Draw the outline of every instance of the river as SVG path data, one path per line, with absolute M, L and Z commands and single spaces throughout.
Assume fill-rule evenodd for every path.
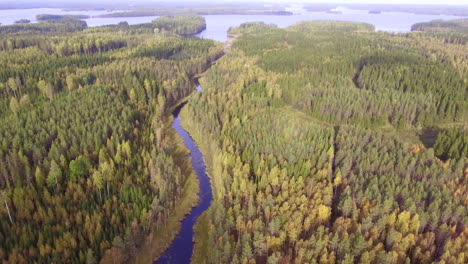
M 181 228 L 180 232 L 176 237 L 169 248 L 164 253 L 154 264 L 165 264 L 169 263 L 182 264 L 190 263 L 193 249 L 193 241 L 194 233 L 193 228 L 198 217 L 210 206 L 212 199 L 211 183 L 206 173 L 206 168 L 204 163 L 203 156 L 196 144 L 189 134 L 181 125 L 180 111 L 184 105 L 184 103 L 176 109 L 177 110 L 173 113 L 175 118 L 172 124 L 172 128 L 176 131 L 183 140 L 186 147 L 190 152 L 189 158 L 191 158 L 192 165 L 195 172 L 200 183 L 199 202 L 197 206 L 192 208 L 191 212 L 185 218 L 181 223 Z M 200 92 L 201 88 L 198 84 L 197 91 Z
M 315 20 L 331 20 L 365 22 L 375 25 L 377 31 L 408 32 L 414 23 L 431 21 L 437 19 L 447 20 L 461 18 L 456 16 L 442 15 L 420 15 L 408 13 L 386 12 L 379 14 L 369 14 L 367 10 L 352 10 L 344 8 L 338 9 L 342 13 L 309 12 L 297 7 L 293 16 L 247 15 L 205 15 L 207 29 L 196 36 L 200 37 L 225 42 L 227 38 L 227 31 L 230 27 L 234 27 L 246 22 L 261 21 L 274 24 L 282 28 L 292 25 L 300 21 Z M 209 208 L 212 200 L 212 193 L 210 180 L 206 174 L 206 169 L 202 154 L 189 133 L 182 128 L 181 123 L 180 111 L 183 106 L 182 104 L 174 113 L 175 118 L 172 124 L 173 129 L 182 137 L 185 145 L 190 152 L 189 158 L 191 158 L 193 168 L 200 183 L 199 204 L 193 208 L 181 223 L 181 229 L 171 245 L 154 264 L 165 264 L 169 263 L 182 264 L 190 263 L 193 249 L 193 238 L 194 234 L 193 227 L 200 215 Z M 94 16 L 109 13 L 106 11 L 79 11 L 71 12 L 58 9 L 41 8 L 35 9 L 0 10 L 0 23 L 4 25 L 12 24 L 17 20 L 24 18 L 34 22 L 36 14 L 80 14 L 92 16 L 85 20 L 90 27 L 103 25 L 116 24 L 122 21 L 126 21 L 130 24 L 148 23 L 158 16 L 140 17 L 99 18 Z M 201 92 L 201 87 L 197 85 L 197 91 Z

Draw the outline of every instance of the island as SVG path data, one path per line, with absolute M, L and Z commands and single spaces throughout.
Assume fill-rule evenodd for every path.
M 27 24 L 31 22 L 30 20 L 26 19 L 18 19 L 20 20 L 16 20 L 15 23 L 16 24 Z

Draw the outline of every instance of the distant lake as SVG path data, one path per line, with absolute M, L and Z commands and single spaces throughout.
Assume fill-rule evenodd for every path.
M 224 42 L 227 38 L 226 33 L 229 27 L 234 27 L 246 22 L 262 21 L 266 23 L 272 23 L 282 28 L 290 26 L 300 21 L 321 20 L 331 20 L 346 21 L 363 22 L 375 25 L 377 31 L 404 32 L 410 31 L 413 24 L 420 22 L 426 22 L 438 19 L 450 20 L 464 17 L 445 15 L 422 15 L 410 13 L 390 12 L 383 12 L 380 14 L 371 14 L 366 10 L 353 10 L 344 8 L 340 8 L 336 11 L 343 13 L 311 12 L 303 11 L 297 14 L 290 16 L 276 16 L 258 15 L 254 16 L 242 15 L 231 15 L 227 16 L 209 15 L 205 16 L 207 25 L 207 29 L 198 35 L 205 38 L 213 39 Z
M 294 24 L 300 21 L 315 20 L 333 20 L 346 21 L 365 22 L 375 25 L 377 31 L 406 32 L 410 31 L 412 25 L 419 22 L 425 22 L 438 19 L 450 20 L 463 17 L 444 15 L 422 15 L 409 13 L 389 12 L 383 12 L 380 14 L 369 14 L 367 10 L 353 10 L 345 8 L 336 8 L 336 13 L 318 12 L 308 12 L 301 8 L 295 6 L 289 10 L 296 14 L 289 16 L 251 15 L 206 15 L 207 29 L 197 36 L 225 42 L 227 38 L 226 32 L 231 27 L 237 26 L 245 22 L 262 21 L 266 23 L 272 23 L 282 27 L 286 27 Z M 118 11 L 64 11 L 60 9 L 43 8 L 37 9 L 28 9 L 0 10 L 0 23 L 3 25 L 13 24 L 15 20 L 24 19 L 28 19 L 35 23 L 35 16 L 39 14 L 81 14 L 91 16 L 91 18 L 85 20 L 90 27 L 103 25 L 116 24 L 122 21 L 126 21 L 130 24 L 148 23 L 154 20 L 158 16 L 138 17 L 97 18 L 92 16 L 112 13 Z
M 68 14 L 66 15 L 77 14 L 81 14 L 91 16 L 96 16 L 104 14 L 113 13 L 105 10 L 99 11 L 64 11 L 60 9 L 50 8 L 37 8 L 35 9 L 20 9 L 0 10 L 0 23 L 3 25 L 7 25 L 14 24 L 14 22 L 20 19 L 27 19 L 32 22 L 36 22 L 36 15 L 41 14 L 54 14 L 61 15 Z

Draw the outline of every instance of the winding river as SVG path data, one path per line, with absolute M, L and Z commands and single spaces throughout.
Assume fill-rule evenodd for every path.
M 335 20 L 364 22 L 374 24 L 377 30 L 400 32 L 406 32 L 410 30 L 412 24 L 437 19 L 455 19 L 461 17 L 438 15 L 419 15 L 406 13 L 388 12 L 383 12 L 379 15 L 369 14 L 367 10 L 352 10 L 344 8 L 340 9 L 341 14 L 333 14 L 325 12 L 307 12 L 301 8 L 294 16 L 230 15 L 225 16 L 213 15 L 206 15 L 207 29 L 197 36 L 223 42 L 227 40 L 227 29 L 237 26 L 244 22 L 259 21 L 275 24 L 282 28 L 292 25 L 300 21 L 313 20 Z M 208 209 L 212 201 L 212 193 L 210 180 L 206 174 L 206 169 L 202 154 L 188 132 L 182 128 L 181 123 L 180 111 L 184 105 L 181 105 L 174 113 L 175 118 L 172 124 L 173 128 L 182 138 L 186 147 L 192 153 L 187 157 L 192 159 L 192 165 L 200 184 L 199 201 L 198 205 L 194 207 L 181 223 L 181 229 L 171 245 L 154 264 L 165 264 L 169 263 L 182 264 L 190 263 L 193 250 L 194 225 L 201 214 Z M 5 25 L 13 24 L 16 19 L 24 18 L 34 21 L 37 14 L 70 14 L 71 12 L 55 9 L 39 9 L 0 10 L 0 23 Z M 108 11 L 81 11 L 77 13 L 92 16 L 86 21 L 90 27 L 111 24 L 116 24 L 121 21 L 126 21 L 130 24 L 135 24 L 149 22 L 157 17 L 101 18 L 95 16 L 106 14 Z M 199 84 L 196 91 L 201 92 Z
M 183 264 L 190 263 L 193 249 L 193 238 L 194 234 L 193 227 L 196 222 L 198 217 L 210 206 L 212 199 L 211 183 L 206 173 L 206 169 L 202 154 L 194 141 L 189 134 L 181 125 L 180 111 L 183 107 L 185 103 L 176 109 L 173 114 L 175 118 L 172 124 L 172 128 L 176 131 L 183 140 L 186 147 L 190 152 L 189 158 L 191 158 L 193 168 L 200 183 L 199 202 L 197 206 L 193 207 L 191 211 L 181 223 L 181 229 L 179 233 L 173 241 L 171 245 L 155 263 L 156 264 L 168 264 L 166 263 Z M 198 84 L 197 91 L 200 92 L 201 88 Z
M 429 21 L 435 19 L 454 19 L 459 17 L 451 16 L 418 15 L 406 13 L 385 12 L 380 15 L 369 14 L 367 10 L 353 10 L 343 9 L 341 14 L 332 14 L 324 12 L 305 12 L 297 14 L 293 16 L 251 16 L 241 15 L 219 16 L 214 15 L 205 17 L 207 24 L 207 29 L 197 35 L 198 37 L 210 39 L 222 42 L 227 41 L 227 30 L 232 26 L 237 26 L 241 23 L 255 21 L 262 21 L 268 23 L 273 23 L 282 28 L 292 25 L 300 21 L 315 20 L 335 20 L 364 22 L 374 24 L 377 30 L 400 32 L 405 32 L 410 31 L 411 25 L 418 22 Z M 175 118 L 172 125 L 173 128 L 182 138 L 186 147 L 191 153 L 188 157 L 192 158 L 192 165 L 200 184 L 199 201 L 198 205 L 194 207 L 181 223 L 181 229 L 169 248 L 164 253 L 154 264 L 185 264 L 190 263 L 194 245 L 193 241 L 194 233 L 193 228 L 198 218 L 204 211 L 208 209 L 212 201 L 212 193 L 210 180 L 207 176 L 203 156 L 196 144 L 187 131 L 182 128 L 181 123 L 180 111 L 183 107 L 185 103 L 176 109 L 173 114 Z M 201 92 L 202 89 L 199 84 L 196 91 Z M 120 22 L 123 18 L 117 18 Z M 117 23 L 117 19 L 113 22 Z M 86 21 L 90 24 L 91 21 Z

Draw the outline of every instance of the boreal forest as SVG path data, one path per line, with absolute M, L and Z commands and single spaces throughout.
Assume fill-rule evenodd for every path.
M 427 263 L 468 264 L 468 34 L 466 19 L 417 23 L 409 33 L 377 32 L 372 24 L 352 22 L 320 21 L 302 22 L 283 28 L 261 22 L 249 22 L 229 29 L 227 43 L 195 37 L 206 28 L 205 18 L 197 15 L 162 16 L 149 23 L 130 25 L 126 22 L 108 26 L 88 27 L 81 17 L 43 14 L 37 17 L 38 23 L 20 23 L 0 27 L 0 201 L 0 259 L 2 263 L 152 263 L 165 253 L 181 229 L 181 222 L 199 202 L 200 184 L 186 145 L 172 125 L 179 109 L 182 125 L 200 149 L 211 185 L 212 202 L 195 222 L 191 263 L 273 264 L 378 263 Z
M 374 32 L 373 25 L 347 22 L 303 22 L 285 29 L 261 23 L 246 23 L 228 32 L 234 38 L 229 53 L 219 60 L 201 79 L 203 92 L 192 96 L 182 114 L 185 125 L 202 146 L 212 182 L 214 195 L 213 204 L 197 223 L 193 263 L 468 263 L 468 137 L 467 128 L 468 96 L 466 35 L 414 33 L 400 34 Z
M 125 263 L 132 258 L 151 230 L 156 235 L 159 254 L 169 245 L 177 230 L 177 223 L 196 201 L 197 183 L 186 156 L 187 151 L 170 126 L 171 112 L 175 105 L 195 89 L 194 76 L 201 73 L 223 53 L 222 45 L 213 41 L 178 36 L 202 31 L 206 24 L 202 17 L 183 16 L 170 18 L 163 17 L 150 23 L 133 26 L 123 23 L 113 26 L 86 28 L 82 21 L 67 18 L 50 20 L 35 24 L 16 25 L 0 27 L 0 110 L 0 184 L 1 188 L 0 257 L 3 263 L 98 263 Z

